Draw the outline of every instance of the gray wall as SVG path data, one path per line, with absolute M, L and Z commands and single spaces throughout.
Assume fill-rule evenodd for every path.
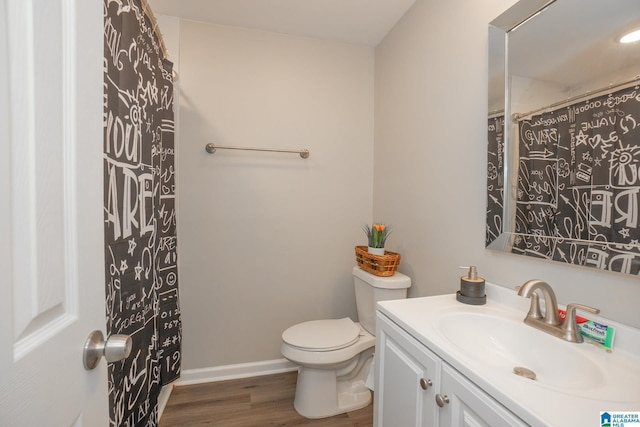
M 183 317 L 183 369 L 205 368 L 280 358 L 281 333 L 288 327 L 305 320 L 350 316 L 357 320 L 351 270 L 355 262 L 354 245 L 366 243 L 361 227 L 371 221 L 373 169 L 373 48 L 179 20 L 180 102 L 179 106 L 178 215 L 181 308 Z M 272 148 L 310 149 L 310 159 L 302 160 L 298 155 L 224 151 L 208 155 L 203 148 L 208 141 L 221 145 Z
M 506 0 L 432 2 L 419 0 L 375 51 L 369 48 L 159 17 L 173 61 L 179 62 L 178 157 L 178 231 L 185 370 L 278 359 L 281 333 L 286 327 L 305 320 L 356 315 L 350 270 L 354 262 L 353 245 L 366 243 L 360 226 L 375 219 L 394 226 L 387 248 L 402 252 L 400 270 L 413 278 L 412 297 L 455 292 L 464 273 L 458 266 L 474 264 L 488 281 L 511 288 L 533 278 L 545 279 L 556 288 L 561 303 L 580 302 L 602 308 L 604 316 L 639 327 L 638 306 L 640 286 L 635 278 L 490 251 L 484 248 L 485 216 L 487 80 L 487 24 L 516 1 Z M 305 162 L 295 156 L 223 152 L 207 155 L 203 144 L 213 141 L 220 144 L 311 149 L 311 158 Z
M 486 195 L 487 23 L 516 2 L 512 0 L 495 0 L 479 2 L 456 0 L 441 2 L 419 0 L 376 49 L 375 82 L 375 125 L 374 216 L 394 224 L 395 230 L 389 241 L 390 249 L 402 252 L 401 270 L 415 280 L 409 296 L 423 296 L 454 292 L 459 286 L 459 277 L 465 273 L 458 266 L 476 264 L 480 274 L 488 281 L 511 288 L 533 278 L 545 279 L 555 288 L 560 303 L 580 302 L 600 308 L 603 316 L 638 327 L 640 323 L 638 304 L 640 293 L 638 278 L 486 250 L 484 246 Z

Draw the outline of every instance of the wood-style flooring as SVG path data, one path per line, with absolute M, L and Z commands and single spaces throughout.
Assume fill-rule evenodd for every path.
M 295 411 L 293 404 L 297 375 L 296 371 L 280 374 L 217 382 L 174 387 L 159 423 L 159 427 L 190 426 L 256 427 L 269 426 L 305 426 L 328 427 L 371 427 L 373 423 L 373 405 L 345 414 L 323 419 L 311 420 L 302 417 Z

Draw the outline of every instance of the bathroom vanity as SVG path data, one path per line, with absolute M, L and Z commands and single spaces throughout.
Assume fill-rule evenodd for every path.
M 525 426 L 525 423 L 442 359 L 384 315 L 380 315 L 377 319 L 381 327 L 377 334 L 379 338 L 376 356 L 379 362 L 379 367 L 375 406 L 376 426 L 451 426 L 464 424 L 453 420 L 467 420 L 464 425 L 511 426 Z
M 640 411 L 640 330 L 606 320 L 606 324 L 616 327 L 616 342 L 612 353 L 589 343 L 570 343 L 524 324 L 523 319 L 527 313 L 529 301 L 509 289 L 487 284 L 488 304 L 480 306 L 465 305 L 457 302 L 454 294 L 379 303 L 377 313 L 374 425 L 378 427 L 403 426 L 575 426 L 598 425 L 602 411 Z

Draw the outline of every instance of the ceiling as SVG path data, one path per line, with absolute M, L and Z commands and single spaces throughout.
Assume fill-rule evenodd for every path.
M 620 44 L 618 40 L 626 31 L 637 28 L 640 24 L 640 10 L 637 0 L 564 0 L 556 2 L 509 35 L 509 65 L 517 75 L 535 78 L 569 87 L 582 85 L 596 80 L 601 76 L 613 76 L 617 71 L 630 67 L 637 71 L 640 51 L 640 44 L 636 43 L 627 45 Z
M 555 2 L 508 34 L 508 61 L 510 75 L 547 83 L 558 88 L 555 101 L 591 91 L 629 79 L 640 74 L 640 42 L 624 45 L 617 42 L 626 31 L 640 27 L 640 11 L 638 0 L 563 0 Z M 489 78 L 489 112 L 504 107 L 505 36 L 502 30 L 489 32 L 490 59 Z
M 169 15 L 208 23 L 265 30 L 287 34 L 372 46 L 376 46 L 414 3 L 416 0 L 147 0 L 155 14 Z

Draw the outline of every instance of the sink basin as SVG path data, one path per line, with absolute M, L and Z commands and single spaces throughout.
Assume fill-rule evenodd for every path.
M 602 386 L 605 381 L 605 374 L 598 365 L 580 350 L 580 345 L 564 341 L 517 321 L 492 315 L 471 313 L 445 313 L 438 319 L 436 327 L 445 338 L 465 353 L 471 355 L 478 362 L 514 376 L 514 368 L 522 367 L 534 372 L 536 376 L 535 380 L 522 378 L 544 386 L 575 391 Z

